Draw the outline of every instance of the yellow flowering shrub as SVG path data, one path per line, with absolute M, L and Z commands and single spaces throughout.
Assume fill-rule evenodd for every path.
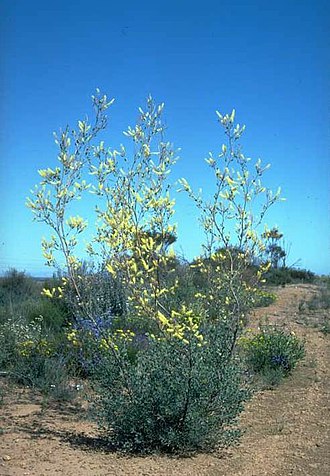
M 252 288 L 261 282 L 269 263 L 255 263 L 264 247 L 257 230 L 268 208 L 279 199 L 279 190 L 275 195 L 263 186 L 261 178 L 266 168 L 257 160 L 252 171 L 238 144 L 245 128 L 235 124 L 235 112 L 218 118 L 227 138 L 217 159 L 211 153 L 207 161 L 213 175 L 215 188 L 210 200 L 194 193 L 186 179 L 180 180 L 181 188 L 189 194 L 201 211 L 201 223 L 206 235 L 204 254 L 193 262 L 194 278 L 200 278 L 203 285 L 195 290 L 192 299 L 179 299 L 181 281 L 175 274 L 175 253 L 172 245 L 178 229 L 173 221 L 175 203 L 170 176 L 177 159 L 173 146 L 164 139 L 163 104 L 156 104 L 150 96 L 144 109 L 139 107 L 139 118 L 136 125 L 128 127 L 124 134 L 131 145 L 132 153 L 122 144 L 117 150 L 106 147 L 104 141 L 94 144 L 97 134 L 107 126 L 106 111 L 112 102 L 98 92 L 92 101 L 96 112 L 94 124 L 79 120 L 77 130 L 64 130 L 56 139 L 59 150 L 57 167 L 40 169 L 41 182 L 27 202 L 37 220 L 46 223 L 52 230 L 51 238 L 42 240 L 43 257 L 50 266 L 58 265 L 61 253 L 65 262 L 65 279 L 62 286 L 42 291 L 50 298 L 57 296 L 70 297 L 76 326 L 68 330 L 67 341 L 87 354 L 97 395 L 97 419 L 120 449 L 144 451 L 163 448 L 169 451 L 186 451 L 212 448 L 233 443 L 237 438 L 236 419 L 248 394 L 241 385 L 239 369 L 233 357 L 236 343 L 252 303 Z M 90 225 L 84 217 L 72 213 L 74 202 L 85 197 L 89 206 L 92 195 L 95 199 L 95 227 L 93 237 L 86 246 L 86 253 L 99 265 L 101 278 L 106 272 L 112 285 L 119 286 L 124 303 L 118 316 L 101 303 L 101 286 L 94 288 L 96 296 L 85 292 L 91 281 L 78 252 L 78 238 L 84 237 Z M 259 212 L 254 216 L 253 209 L 256 202 L 261 203 Z M 253 279 L 246 276 L 253 264 Z

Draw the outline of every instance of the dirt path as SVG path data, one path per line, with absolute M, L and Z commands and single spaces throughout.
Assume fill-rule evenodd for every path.
M 276 304 L 264 309 L 258 309 L 252 318 L 252 325 L 257 325 L 260 318 L 268 316 L 271 323 L 284 324 L 298 335 L 306 339 L 307 356 L 291 377 L 277 388 L 259 393 L 251 400 L 241 418 L 242 425 L 246 430 L 239 447 L 226 451 L 220 459 L 210 455 L 199 455 L 192 458 L 146 457 L 126 458 L 104 452 L 97 439 L 97 433 L 90 423 L 81 421 L 81 409 L 72 405 L 42 408 L 40 397 L 32 395 L 30 390 L 20 389 L 9 393 L 0 409 L 0 476 L 41 476 L 45 475 L 86 476 L 122 476 L 126 475 L 141 476 L 156 475 L 204 476 L 249 476 L 274 475 L 279 476 L 294 475 L 325 476 L 330 473 L 330 409 L 329 405 L 330 373 L 330 335 L 325 336 L 316 328 L 310 326 L 320 318 L 319 313 L 299 312 L 299 303 L 318 291 L 314 286 L 299 285 L 279 289 Z

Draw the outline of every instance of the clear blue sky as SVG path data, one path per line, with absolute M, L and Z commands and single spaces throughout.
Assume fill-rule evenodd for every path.
M 330 3 L 326 0 L 229 1 L 223 0 L 198 2 L 174 0 L 163 2 L 59 0 L 55 2 L 3 0 L 0 7 L 1 51 L 1 126 L 0 130 L 1 160 L 0 273 L 12 265 L 38 276 L 50 271 L 43 265 L 39 239 L 48 232 L 43 226 L 32 222 L 32 213 L 23 206 L 30 190 L 39 180 L 37 169 L 56 165 L 56 153 L 52 132 L 69 123 L 73 124 L 91 110 L 89 98 L 97 86 L 117 101 L 112 108 L 107 143 L 116 148 L 122 140 L 121 132 L 136 120 L 138 106 L 143 105 L 148 93 L 166 104 L 167 138 L 182 149 L 174 177 L 185 176 L 194 186 L 208 188 L 205 159 L 209 151 L 217 152 L 223 141 L 214 111 L 230 112 L 235 106 L 238 121 L 248 127 L 243 143 L 245 154 L 271 163 L 272 167 L 266 178 L 267 185 L 276 188 L 280 184 L 287 201 L 277 205 L 267 218 L 268 225 L 278 224 L 291 246 L 289 264 L 301 258 L 299 265 L 320 273 L 330 273 L 329 246 L 329 82 L 329 23 Z M 179 243 L 188 258 L 199 254 L 201 237 L 193 216 L 193 207 L 179 196 L 176 217 L 179 224 Z

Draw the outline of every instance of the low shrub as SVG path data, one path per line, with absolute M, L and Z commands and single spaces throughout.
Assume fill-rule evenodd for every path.
M 288 375 L 295 367 L 298 361 L 303 358 L 305 354 L 304 345 L 293 333 L 287 333 L 282 329 L 266 326 L 261 329 L 259 333 L 251 337 L 242 337 L 240 340 L 240 345 L 243 350 L 246 362 L 249 369 L 262 376 L 267 383 L 276 384 L 284 377 Z
M 0 323 L 0 368 L 4 370 L 10 370 L 16 365 L 19 354 L 19 347 L 23 342 L 30 341 L 35 341 L 40 334 L 40 324 L 37 322 L 28 324 L 21 316 L 14 318 L 8 318 L 2 323 Z
M 272 304 L 276 301 L 277 297 L 274 293 L 260 289 L 258 289 L 254 294 L 253 299 L 253 303 L 254 307 L 266 307 Z
M 20 356 L 16 363 L 15 367 L 12 371 L 10 376 L 15 382 L 35 388 L 42 392 L 42 394 L 57 400 L 65 401 L 70 400 L 74 397 L 74 391 L 70 384 L 70 377 L 66 363 L 63 358 L 57 355 L 49 356 L 35 352 L 27 356 Z
M 94 404 L 94 415 L 109 442 L 121 451 L 147 453 L 159 450 L 177 453 L 188 453 L 198 450 L 210 451 L 233 444 L 238 440 L 240 432 L 237 426 L 237 418 L 243 408 L 243 403 L 249 396 L 248 390 L 241 385 L 241 372 L 236 363 L 229 360 L 228 345 L 226 332 L 218 326 L 210 326 L 204 333 L 206 344 L 200 346 L 191 340 L 188 344 L 173 337 L 159 339 L 145 336 L 143 348 L 137 353 L 134 360 L 130 359 L 129 348 L 124 340 L 119 341 L 117 353 L 107 352 L 95 370 L 95 388 L 98 398 Z
M 306 303 L 308 309 L 310 310 L 329 309 L 330 307 L 330 278 L 324 278 L 320 281 L 319 288 L 319 292 L 315 295 L 314 295 L 312 299 Z
M 298 308 L 306 325 L 310 325 L 318 328 L 326 335 L 330 333 L 330 320 L 328 311 L 330 308 L 330 277 L 319 277 L 317 283 L 318 289 L 315 291 L 310 299 L 303 299 L 299 304 Z
M 58 337 L 44 335 L 41 316 L 32 322 L 27 322 L 23 318 L 9 319 L 0 325 L 0 369 L 6 373 L 13 382 L 37 388 L 45 394 L 58 399 L 66 400 L 71 397 L 68 385 L 70 364 L 69 360 L 64 358 L 61 352 L 61 342 Z

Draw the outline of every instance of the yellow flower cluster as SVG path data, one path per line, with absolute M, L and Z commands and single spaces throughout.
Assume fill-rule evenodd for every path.
M 43 288 L 41 294 L 42 295 L 49 298 L 55 298 L 53 297 L 62 298 L 63 296 L 63 288 L 61 287 L 54 288 L 51 289 Z
M 30 339 L 25 341 L 24 341 L 19 344 L 19 353 L 21 356 L 28 357 L 32 355 L 30 354 L 37 353 L 42 356 L 47 356 L 51 355 L 52 351 L 52 347 L 50 343 L 45 339 L 43 339 L 36 341 Z
M 76 329 L 71 329 L 66 335 L 68 341 L 72 343 L 72 345 L 77 346 L 81 345 L 80 344 L 78 337 L 78 333 Z
M 184 344 L 189 344 L 193 338 L 198 341 L 198 346 L 201 346 L 204 340 L 203 336 L 199 330 L 200 326 L 200 320 L 199 316 L 196 316 L 192 310 L 187 309 L 183 304 L 179 312 L 172 310 L 170 317 L 167 318 L 162 312 L 158 311 L 157 318 L 163 330 L 164 331 L 174 337 L 182 341 Z M 152 334 L 151 337 L 155 337 Z

